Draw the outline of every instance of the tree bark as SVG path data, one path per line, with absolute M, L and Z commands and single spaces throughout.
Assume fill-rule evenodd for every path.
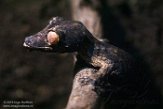
M 72 16 L 73 20 L 81 21 L 93 35 L 94 36 L 97 38 L 101 38 L 102 36 L 102 31 L 101 18 L 98 12 L 98 10 L 100 6 L 100 4 L 98 0 L 71 0 L 71 4 Z
M 68 105 L 67 103 L 67 108 L 65 109 L 99 109 L 98 107 L 98 103 L 99 97 L 95 91 L 94 90 L 95 87 L 94 86 L 91 82 L 91 80 L 95 79 L 93 75 L 94 70 L 93 69 L 89 69 L 87 68 L 82 70 L 76 74 L 73 82 L 73 86 L 71 94 L 69 98 Z M 90 78 L 86 80 L 85 78 Z
M 94 85 L 89 80 L 87 81 L 82 81 L 82 78 L 89 77 L 87 78 L 95 79 L 93 75 L 94 69 L 89 69 L 89 71 L 88 68 L 82 70 L 76 74 L 73 81 L 73 85 L 70 97 L 69 98 L 68 103 L 66 109 L 101 109 L 99 108 L 100 104 L 99 99 L 100 99 L 98 95 L 94 90 Z M 82 22 L 86 27 L 93 35 L 94 36 L 99 39 L 100 38 L 102 37 L 102 31 L 101 18 L 97 10 L 99 6 L 98 0 L 70 0 L 71 2 L 72 15 L 72 19 L 78 21 Z

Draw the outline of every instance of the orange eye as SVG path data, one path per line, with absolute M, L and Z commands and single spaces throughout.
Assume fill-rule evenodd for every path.
M 59 42 L 59 38 L 58 34 L 55 33 L 57 32 L 50 31 L 47 36 L 47 39 L 50 44 L 57 44 Z

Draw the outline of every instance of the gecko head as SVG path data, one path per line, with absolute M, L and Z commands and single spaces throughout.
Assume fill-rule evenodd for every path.
M 76 21 L 64 20 L 63 18 L 59 17 L 53 17 L 49 22 L 49 23 L 44 29 L 37 33 L 33 35 L 26 37 L 23 46 L 24 44 L 24 47 L 35 50 L 47 51 L 52 52 L 73 52 L 79 50 L 79 49 L 81 46 L 86 37 L 86 35 L 88 31 L 82 23 Z

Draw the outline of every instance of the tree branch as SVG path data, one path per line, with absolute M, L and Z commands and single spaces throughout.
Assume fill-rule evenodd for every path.
M 98 107 L 98 105 L 99 101 L 98 103 L 99 98 L 98 94 L 94 91 L 95 87 L 94 85 L 95 79 L 95 70 L 93 69 L 87 68 L 82 70 L 76 74 L 73 82 L 73 86 L 71 94 L 69 98 L 68 105 L 67 103 L 67 108 L 65 109 L 97 109 Z

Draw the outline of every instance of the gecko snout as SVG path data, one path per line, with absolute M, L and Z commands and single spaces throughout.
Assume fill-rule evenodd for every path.
M 23 45 L 25 47 L 31 47 L 29 46 L 33 44 L 33 42 L 31 36 L 27 37 L 26 37 L 24 42 Z

